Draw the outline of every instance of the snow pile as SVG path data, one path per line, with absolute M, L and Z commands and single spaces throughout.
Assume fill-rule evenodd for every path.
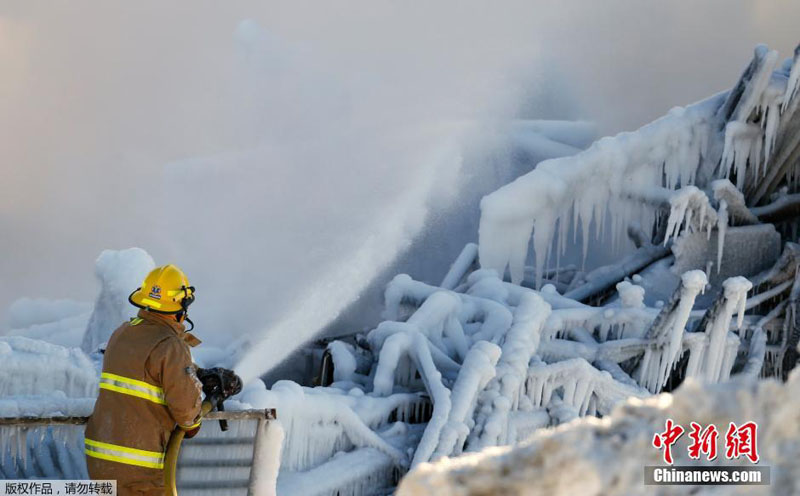
M 704 426 L 714 423 L 721 432 L 717 453 L 724 453 L 724 431 L 730 422 L 741 424 L 752 420 L 758 424 L 758 450 L 762 465 L 771 466 L 771 486 L 740 488 L 743 494 L 796 494 L 800 489 L 800 466 L 796 463 L 800 454 L 800 374 L 794 374 L 787 384 L 774 381 L 742 381 L 711 385 L 689 381 L 672 395 L 666 394 L 643 400 L 631 400 L 603 419 L 587 418 L 558 428 L 541 431 L 521 446 L 499 448 L 461 457 L 421 465 L 402 481 L 397 494 L 401 496 L 417 494 L 475 495 L 479 494 L 582 495 L 632 496 L 642 494 L 720 494 L 720 486 L 643 486 L 644 465 L 663 465 L 662 453 L 651 445 L 654 434 L 662 432 L 668 418 L 687 429 L 692 421 Z M 675 465 L 690 465 L 699 463 L 688 458 L 689 435 L 684 433 L 672 450 Z M 731 461 L 720 455 L 710 465 L 751 465 L 746 458 Z
M 101 285 L 101 289 L 94 306 L 81 346 L 86 353 L 91 353 L 108 340 L 112 332 L 125 321 L 136 315 L 137 309 L 128 302 L 128 297 L 133 290 L 140 286 L 148 272 L 155 267 L 155 263 L 148 253 L 139 248 L 132 248 L 119 251 L 107 250 L 103 251 L 96 261 L 95 274 Z

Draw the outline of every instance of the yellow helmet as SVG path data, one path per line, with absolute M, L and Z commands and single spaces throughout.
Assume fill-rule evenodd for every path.
M 194 300 L 195 288 L 190 286 L 186 276 L 179 268 L 171 264 L 154 269 L 148 274 L 140 287 L 133 291 L 129 297 L 130 303 L 137 307 L 161 313 L 172 314 L 186 311 L 188 307 Z

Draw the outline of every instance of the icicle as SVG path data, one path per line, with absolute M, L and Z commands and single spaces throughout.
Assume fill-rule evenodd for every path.
M 727 202 L 723 198 L 720 202 L 719 212 L 717 212 L 718 218 L 718 234 L 717 261 L 716 265 L 717 273 L 719 274 L 721 269 L 723 254 L 725 239 L 729 220 L 728 217 Z
M 797 94 L 800 89 L 800 57 L 796 53 L 789 77 L 787 87 L 784 93 L 781 108 L 781 112 L 785 112 L 791 101 Z
M 726 178 L 730 178 L 732 169 L 736 174 L 736 187 L 741 190 L 745 183 L 748 160 L 754 171 L 758 171 L 763 133 L 759 125 L 735 121 L 731 121 L 726 125 L 724 148 L 721 164 Z

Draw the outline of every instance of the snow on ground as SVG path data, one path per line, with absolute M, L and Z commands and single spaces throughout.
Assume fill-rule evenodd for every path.
M 673 394 L 667 393 L 643 400 L 633 399 L 618 407 L 607 417 L 600 419 L 589 417 L 552 429 L 541 430 L 520 445 L 495 448 L 482 452 L 420 465 L 401 482 L 397 494 L 403 496 L 423 494 L 452 495 L 516 494 L 552 496 L 583 495 L 630 496 L 647 494 L 670 495 L 763 494 L 797 494 L 800 489 L 800 402 L 800 373 L 794 373 L 788 383 L 782 384 L 774 380 L 740 381 L 709 385 L 690 380 Z M 771 467 L 771 486 L 644 486 L 644 465 L 664 465 L 661 452 L 651 445 L 654 434 L 664 431 L 666 418 L 686 428 L 694 421 L 701 425 L 715 424 L 720 431 L 719 457 L 703 466 L 728 465 L 746 467 L 752 465 L 748 459 L 728 460 L 724 455 L 724 432 L 730 422 L 741 424 L 752 420 L 758 424 L 758 465 Z M 701 465 L 688 457 L 689 436 L 685 433 L 673 448 L 674 465 Z

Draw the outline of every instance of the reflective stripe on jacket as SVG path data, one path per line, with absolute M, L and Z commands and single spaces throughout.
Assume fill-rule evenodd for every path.
M 125 464 L 145 467 L 150 468 L 163 469 L 164 465 L 164 453 L 141 450 L 101 442 L 85 438 L 85 454 L 92 457 Z
M 195 424 L 200 411 L 201 397 L 201 385 L 196 377 L 188 343 L 196 344 L 199 340 L 185 331 L 184 326 L 168 316 L 141 310 L 136 318 L 118 328 L 110 338 L 104 355 L 99 394 L 85 432 L 85 452 L 88 457 L 122 464 L 155 469 L 163 469 L 163 455 L 170 434 L 177 424 L 188 426 Z
M 163 389 L 159 387 L 151 385 L 145 382 L 132 379 L 109 373 L 102 372 L 99 387 L 105 389 L 142 398 L 159 404 L 166 405 Z

